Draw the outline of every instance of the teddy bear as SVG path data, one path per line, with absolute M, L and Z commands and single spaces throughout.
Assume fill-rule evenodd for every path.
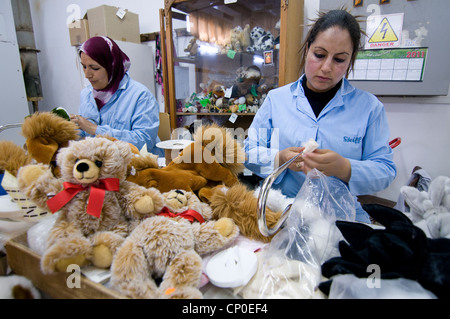
M 415 225 L 423 230 L 428 237 L 435 238 L 445 237 L 450 238 L 450 178 L 446 176 L 439 176 L 431 181 L 428 191 L 419 191 L 416 187 L 410 186 L 403 186 L 400 188 L 400 192 L 403 196 L 410 209 L 410 212 L 405 214 L 410 217 Z
M 89 137 L 78 141 L 71 141 L 67 147 L 60 149 L 56 159 L 61 171 L 61 178 L 54 177 L 48 165 L 39 163 L 21 167 L 18 172 L 19 189 L 40 207 L 48 207 L 53 213 L 58 212 L 58 217 L 48 236 L 45 251 L 41 258 L 41 269 L 43 273 L 64 272 L 69 264 L 77 264 L 81 266 L 90 263 L 102 268 L 109 267 L 115 252 L 129 232 L 144 215 L 162 209 L 163 199 L 160 192 L 153 188 L 146 188 L 125 180 L 127 171 L 127 166 L 133 156 L 128 143 L 120 141 L 115 141 L 102 137 Z
M 238 182 L 238 175 L 243 172 L 244 168 L 245 154 L 243 147 L 239 141 L 235 139 L 229 130 L 214 123 L 199 126 L 195 131 L 193 135 L 193 143 L 185 147 L 167 166 L 160 168 L 151 167 L 150 163 L 146 168 L 145 161 L 147 160 L 137 158 L 133 159 L 136 163 L 142 160 L 144 162 L 135 166 L 134 175 L 127 176 L 127 180 L 148 188 L 152 187 L 156 188 L 161 192 L 167 192 L 174 189 L 182 189 L 187 191 L 196 192 L 205 187 L 212 187 L 220 184 L 224 184 L 229 187 Z
M 201 202 L 194 193 L 181 190 L 173 190 L 162 194 L 165 205 L 160 212 L 143 220 L 126 239 L 117 252 L 111 266 L 111 287 L 125 295 L 134 298 L 146 298 L 195 299 L 204 297 L 198 288 L 202 272 L 202 260 L 200 256 L 220 249 L 231 243 L 239 234 L 239 229 L 230 218 L 221 218 L 217 220 L 211 220 L 212 212 L 208 204 Z M 163 279 L 158 287 L 153 277 Z
M 190 56 L 196 56 L 198 53 L 198 47 L 199 47 L 197 42 L 197 38 L 193 37 L 190 41 L 188 45 L 184 50 L 184 52 L 188 52 Z

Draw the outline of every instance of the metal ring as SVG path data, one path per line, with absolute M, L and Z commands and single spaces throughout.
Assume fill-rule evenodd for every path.
M 297 158 L 303 154 L 303 151 L 293 157 L 275 170 L 270 175 L 266 177 L 262 184 L 260 192 L 258 196 L 257 217 L 258 215 L 258 226 L 261 233 L 262 234 L 267 237 L 272 235 L 276 233 L 283 225 L 289 214 L 290 209 L 292 204 L 288 205 L 281 214 L 280 218 L 276 224 L 271 228 L 267 227 L 266 214 L 266 205 L 268 194 L 275 179 L 294 162 Z
M 18 123 L 16 124 L 10 124 L 0 125 L 0 132 L 1 132 L 7 129 L 21 127 L 22 125 L 22 123 Z

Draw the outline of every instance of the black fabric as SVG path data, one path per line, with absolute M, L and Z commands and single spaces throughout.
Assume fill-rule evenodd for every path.
M 364 224 L 342 221 L 337 221 L 336 224 L 346 241 L 341 241 L 339 245 L 340 257 L 331 258 L 322 265 L 322 275 L 332 280 L 332 276 L 340 274 L 353 274 L 360 278 L 365 278 L 371 274 L 367 269 L 368 265 L 375 264 L 380 267 L 382 279 L 404 278 L 415 280 L 440 298 L 450 298 L 450 239 L 444 238 L 433 239 L 427 238 L 424 232 L 413 224 L 405 214 L 392 208 L 376 204 L 363 205 L 364 210 L 375 220 L 384 226 L 384 229 L 375 229 Z M 331 284 L 330 280 L 320 284 L 318 288 L 327 295 Z
M 302 82 L 303 90 L 304 88 L 305 95 L 309 102 L 315 114 L 316 118 L 318 117 L 320 113 L 323 109 L 334 96 L 339 89 L 342 83 L 342 80 L 333 88 L 328 91 L 320 93 L 315 92 L 311 90 L 307 87 L 307 80 L 306 75 Z

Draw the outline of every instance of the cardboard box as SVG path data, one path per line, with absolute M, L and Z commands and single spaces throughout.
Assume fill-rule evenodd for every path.
M 80 45 L 88 39 L 89 39 L 89 27 L 87 19 L 82 19 L 73 22 L 68 26 L 69 28 L 70 42 L 72 46 L 76 46 Z
M 104 36 L 108 36 L 114 40 L 125 41 L 129 42 L 140 43 L 139 15 L 120 8 L 112 6 L 103 5 L 98 7 L 87 10 L 87 18 L 89 26 L 89 33 L 90 37 L 102 35 Z

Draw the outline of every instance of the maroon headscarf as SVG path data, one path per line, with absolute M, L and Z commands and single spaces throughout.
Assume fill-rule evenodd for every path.
M 106 69 L 109 79 L 108 85 L 103 90 L 97 90 L 93 89 L 93 94 L 96 102 L 99 109 L 109 101 L 112 96 L 117 90 L 124 75 L 129 69 L 131 64 L 128 57 L 113 40 L 105 36 L 97 36 L 91 38 L 84 42 L 80 49 L 80 56 L 82 51 Z

